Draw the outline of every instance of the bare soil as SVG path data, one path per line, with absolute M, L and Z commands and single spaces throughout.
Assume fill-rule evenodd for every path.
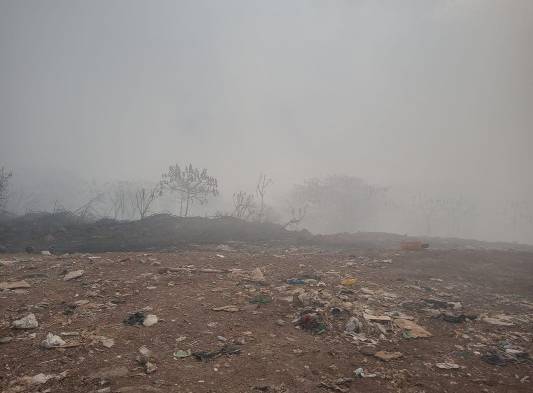
M 0 337 L 12 337 L 0 346 L 0 387 L 3 392 L 307 392 L 533 392 L 533 364 L 529 357 L 533 350 L 533 252 L 470 250 L 427 250 L 412 252 L 390 250 L 356 251 L 325 251 L 315 247 L 277 248 L 246 245 L 236 248 L 204 246 L 176 252 L 117 252 L 94 254 L 48 255 L 5 254 L 0 257 L 0 282 L 26 281 L 30 288 L 0 291 Z M 414 338 L 398 327 L 397 317 L 410 318 L 431 333 L 431 337 Z M 309 331 L 294 323 L 304 311 L 315 312 L 326 331 Z M 152 326 L 130 326 L 123 321 L 136 311 L 157 315 L 159 322 Z M 221 350 L 226 344 L 230 350 L 204 362 L 192 356 L 177 359 L 172 355 L 178 350 L 195 352 Z M 18 330 L 11 327 L 13 321 L 33 312 L 40 324 L 36 329 Z M 49 332 L 61 336 L 67 345 L 45 350 L 40 344 Z M 147 374 L 146 363 L 138 356 L 142 345 L 153 351 L 149 360 L 158 370 Z M 22 378 L 41 374 L 57 376 L 44 383 L 31 384 Z M 373 354 L 378 351 L 401 352 L 401 357 L 385 362 Z M 352 316 L 362 325 L 359 333 L 345 333 L 345 326 Z M 257 267 L 263 272 L 266 282 L 253 282 L 247 274 Z M 389 316 L 393 322 L 367 322 L 368 315 Z M 82 269 L 83 276 L 64 282 L 65 273 Z M 444 319 L 443 314 L 467 317 L 455 324 Z M 286 284 L 293 277 L 308 280 L 302 285 Z M 354 286 L 340 285 L 344 278 L 357 278 Z M 212 310 L 222 306 L 235 306 L 236 312 Z M 115 340 L 111 347 L 102 346 L 102 337 Z M 453 364 L 456 369 L 440 369 L 439 363 Z M 361 367 L 367 377 L 359 377 L 353 372 Z M 501 365 L 490 364 L 490 359 L 502 360 Z M 510 326 L 493 325 L 494 319 Z

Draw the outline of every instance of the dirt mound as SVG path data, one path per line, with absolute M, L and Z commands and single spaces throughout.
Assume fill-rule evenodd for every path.
M 457 249 L 469 249 L 512 250 L 528 252 L 533 252 L 533 245 L 501 242 L 488 242 L 471 239 L 428 237 L 424 236 L 416 237 L 391 233 L 375 232 L 359 232 L 355 233 L 345 233 L 321 235 L 314 236 L 314 243 L 322 247 L 328 247 L 334 249 L 365 249 L 369 250 L 378 249 L 382 249 L 397 250 L 402 248 L 402 244 L 410 242 L 420 242 L 426 244 L 432 249 L 450 250 Z
M 30 246 L 37 250 L 51 250 L 57 252 L 81 251 L 86 252 L 159 249 L 180 247 L 189 244 L 223 243 L 230 241 L 255 242 L 280 242 L 297 243 L 308 240 L 312 237 L 308 231 L 289 231 L 278 225 L 269 223 L 253 223 L 230 217 L 213 218 L 191 217 L 177 217 L 166 214 L 158 214 L 139 221 L 118 221 L 110 219 L 104 219 L 93 222 L 86 221 L 71 213 L 61 213 L 53 214 L 40 213 L 25 215 L 0 223 L 0 241 L 7 250 L 13 252 L 21 251 Z

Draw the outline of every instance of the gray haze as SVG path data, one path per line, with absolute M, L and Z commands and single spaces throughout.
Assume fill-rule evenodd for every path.
M 287 0 L 95 1 L 0 1 L 0 164 L 14 170 L 13 187 L 23 187 L 38 195 L 45 189 L 63 193 L 49 199 L 71 198 L 77 191 L 63 191 L 77 182 L 157 181 L 169 164 L 191 162 L 219 178 L 223 198 L 242 188 L 252 191 L 260 171 L 274 178 L 273 200 L 281 202 L 292 185 L 308 178 L 339 174 L 360 177 L 373 184 L 389 187 L 400 200 L 411 194 L 461 196 L 474 201 L 482 213 L 462 236 L 533 242 L 533 230 L 526 221 L 517 233 L 510 232 L 505 212 L 510 203 L 529 205 L 533 197 L 533 49 L 533 2 L 529 0 L 501 1 L 480 0 L 428 1 Z M 423 233 L 422 227 L 407 223 L 405 217 L 392 212 L 364 230 Z M 454 235 L 443 230 L 433 234 Z

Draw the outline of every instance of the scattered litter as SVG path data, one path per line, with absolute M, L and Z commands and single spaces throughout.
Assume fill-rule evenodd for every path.
M 236 306 L 232 305 L 226 305 L 228 306 L 215 307 L 211 309 L 214 311 L 218 311 L 233 312 L 238 312 L 239 310 L 240 309 Z
M 436 363 L 435 366 L 440 369 L 452 370 L 453 369 L 458 369 L 462 368 L 458 365 L 454 363 L 446 362 L 442 362 L 444 363 Z
M 361 322 L 355 317 L 351 317 L 346 324 L 345 328 L 345 332 L 350 333 L 359 333 L 361 330 L 361 326 L 362 328 Z
M 238 354 L 241 352 L 240 348 L 230 344 L 227 344 L 221 348 L 217 350 L 211 351 L 202 351 L 191 353 L 196 359 L 201 361 L 205 361 L 224 355 L 229 355 Z
M 509 357 L 497 352 L 492 352 L 481 356 L 481 360 L 491 365 L 500 366 L 506 366 L 509 362 Z
M 321 316 L 317 313 L 304 313 L 296 320 L 296 325 L 302 328 L 302 329 L 310 331 L 316 334 L 320 334 L 326 331 L 326 326 Z
M 129 315 L 123 322 L 128 325 L 132 326 L 137 325 L 142 325 L 145 319 L 145 316 L 143 312 L 136 312 L 134 313 Z
M 305 280 L 296 278 L 292 278 L 287 280 L 287 284 L 292 285 L 305 285 Z
M 359 378 L 373 378 L 377 376 L 377 374 L 373 373 L 369 374 L 365 372 L 364 373 L 364 369 L 360 367 L 355 370 L 354 371 L 355 376 Z
M 101 344 L 106 348 L 112 348 L 115 344 L 115 342 L 113 338 L 109 338 L 101 336 L 98 338 Z
M 84 270 L 76 270 L 74 271 L 69 272 L 64 276 L 63 280 L 66 281 L 72 280 L 80 277 L 84 274 Z
M 249 303 L 254 304 L 262 304 L 262 305 L 271 303 L 272 302 L 272 298 L 270 296 L 262 294 L 258 294 L 251 299 L 250 298 Z
M 183 358 L 185 358 L 191 356 L 191 350 L 186 350 L 188 351 L 182 350 L 178 350 L 173 353 L 174 358 L 178 359 Z
M 45 340 L 41 342 L 41 347 L 48 349 L 60 347 L 65 346 L 66 342 L 60 337 L 51 333 L 48 333 Z
M 156 315 L 152 314 L 148 314 L 144 319 L 143 323 L 142 321 L 143 326 L 147 327 L 152 326 L 158 323 L 158 318 Z
M 15 383 L 15 385 L 40 385 L 44 384 L 50 380 L 63 380 L 67 375 L 66 371 L 59 374 L 46 374 L 42 373 L 32 376 L 24 376 L 18 379 Z
M 157 371 L 157 366 L 153 358 L 153 354 L 151 350 L 147 347 L 143 345 L 138 350 L 139 354 L 136 358 L 137 362 L 144 367 L 145 372 L 146 374 L 150 374 L 156 371 Z
M 386 362 L 403 357 L 403 353 L 399 352 L 377 351 L 379 352 L 374 353 L 374 357 Z
M 348 277 L 341 280 L 341 285 L 349 287 L 353 286 L 357 283 L 357 279 L 352 277 Z
M 392 318 L 388 316 L 384 315 L 377 316 L 365 313 L 363 313 L 363 317 L 366 321 L 370 322 L 385 323 L 392 322 Z
M 431 333 L 421 326 L 412 321 L 403 319 L 397 319 L 393 322 L 401 329 L 403 329 L 403 334 L 405 338 L 422 338 L 431 337 L 432 335 Z

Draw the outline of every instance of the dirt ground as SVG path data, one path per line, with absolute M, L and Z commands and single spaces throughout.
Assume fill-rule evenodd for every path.
M 533 253 L 506 251 L 471 250 L 375 251 L 325 251 L 314 248 L 277 249 L 254 246 L 207 246 L 186 251 L 167 253 L 124 252 L 120 253 L 53 255 L 4 254 L 0 256 L 0 309 L 2 316 L 0 323 L 0 388 L 5 392 L 328 392 L 533 392 L 533 271 Z M 39 326 L 31 329 L 15 329 L 12 322 L 33 313 Z M 154 314 L 159 320 L 151 326 L 131 325 L 123 322 L 136 311 L 138 323 L 151 320 Z M 47 349 L 41 345 L 48 333 L 60 336 L 63 341 Z M 83 269 L 82 276 L 65 281 L 67 273 Z

